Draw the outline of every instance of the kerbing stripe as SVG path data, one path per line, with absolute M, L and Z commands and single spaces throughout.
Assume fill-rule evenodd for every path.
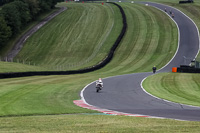
M 104 109 L 99 108 L 88 104 L 83 101 L 85 100 L 74 100 L 74 102 L 73 100 L 74 104 L 80 107 L 85 108 L 92 110 L 98 111 L 105 114 L 114 115 L 126 116 L 139 117 L 143 117 L 148 118 L 149 117 L 150 119 L 150 116 L 137 114 L 132 114 L 126 113 L 115 111 Z

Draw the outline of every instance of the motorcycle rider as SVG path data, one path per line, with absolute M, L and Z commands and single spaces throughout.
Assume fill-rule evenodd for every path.
M 154 74 L 156 73 L 156 67 L 155 65 L 152 69 Z
M 96 81 L 96 87 L 99 85 L 102 89 L 103 87 L 103 83 L 101 78 L 98 78 L 100 79 Z
M 172 18 L 174 18 L 174 13 L 172 13 Z
M 169 11 L 170 15 L 172 14 L 172 10 Z

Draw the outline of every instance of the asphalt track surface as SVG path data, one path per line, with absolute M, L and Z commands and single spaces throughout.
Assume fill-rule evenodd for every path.
M 137 73 L 133 74 L 116 76 L 103 79 L 104 85 L 103 90 L 96 94 L 95 83 L 92 83 L 85 88 L 81 95 L 85 102 L 90 105 L 103 109 L 107 109 L 126 113 L 146 115 L 150 116 L 166 118 L 182 120 L 195 121 L 200 121 L 200 107 L 196 107 L 167 101 L 157 98 L 145 92 L 141 86 L 143 79 L 153 74 L 149 72 L 147 73 Z M 175 17 L 171 19 L 173 19 L 176 23 L 179 30 L 179 47 L 174 57 L 168 64 L 158 71 L 158 73 L 165 72 L 170 72 L 173 67 L 177 67 L 184 64 L 188 64 L 191 62 L 183 59 L 184 57 L 194 59 L 198 53 L 199 47 L 199 33 L 196 26 L 191 19 L 178 10 L 168 6 L 154 3 L 145 2 L 141 4 L 147 4 L 163 11 L 166 8 L 170 18 L 171 17 L 169 13 L 170 9 L 174 13 Z

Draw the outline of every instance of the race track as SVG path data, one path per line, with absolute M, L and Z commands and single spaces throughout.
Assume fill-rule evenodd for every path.
M 117 76 L 103 79 L 104 84 L 104 88 L 100 93 L 96 93 L 95 88 L 95 84 L 93 83 L 87 86 L 81 94 L 83 99 L 89 104 L 99 108 L 122 112 L 126 113 L 147 115 L 150 116 L 161 117 L 175 119 L 195 121 L 200 121 L 200 107 L 194 107 L 176 103 L 165 101 L 161 99 L 156 98 L 148 94 L 142 89 L 141 84 L 142 80 L 146 77 L 152 74 L 151 72 L 147 73 L 140 73 L 125 75 Z M 149 6 L 153 6 L 163 11 L 167 7 L 167 11 L 172 10 L 175 16 L 174 20 L 178 26 L 179 32 L 179 47 L 175 56 L 166 66 L 159 70 L 159 72 L 170 72 L 173 67 L 177 67 L 181 65 L 191 63 L 184 60 L 184 57 L 194 59 L 198 53 L 199 47 L 199 34 L 196 25 L 185 15 L 181 12 L 171 7 L 154 3 L 149 3 L 148 2 Z

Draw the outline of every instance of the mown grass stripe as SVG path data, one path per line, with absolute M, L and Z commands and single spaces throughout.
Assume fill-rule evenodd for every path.
M 200 98 L 199 94 L 200 94 L 199 84 L 200 80 L 200 76 L 197 74 L 192 74 L 172 73 L 163 73 L 161 74 L 157 74 L 153 76 L 148 77 L 143 84 L 144 88 L 150 93 L 158 97 L 172 101 L 180 103 L 198 106 L 200 106 Z
M 116 71 L 116 69 L 120 70 L 120 68 L 122 68 L 126 65 L 125 63 L 127 62 L 125 62 L 127 58 L 135 54 L 136 53 L 131 50 L 135 47 L 135 43 L 132 42 L 136 42 L 138 37 L 140 36 L 140 35 L 139 31 L 140 32 L 139 28 L 140 26 L 139 27 L 140 24 L 137 17 L 133 17 L 131 14 L 131 11 L 128 10 L 129 14 L 126 15 L 129 16 L 128 19 L 127 24 L 128 22 L 128 29 L 125 36 L 123 40 L 126 40 L 124 44 L 123 42 L 115 54 L 115 57 L 117 54 L 118 61 L 122 61 L 121 63 L 116 66 L 115 65 L 115 69 L 113 69 L 113 71 Z M 136 23 L 132 23 L 131 25 L 132 19 L 136 20 L 138 22 Z M 111 72 L 112 70 L 111 70 L 108 72 Z M 129 38 L 134 38 L 132 39 Z M 134 26 L 134 30 L 133 28 Z
M 147 34 L 146 38 L 143 38 L 145 41 L 143 46 L 140 52 L 139 52 L 140 54 L 138 58 L 137 56 L 137 61 L 135 63 L 137 67 L 136 68 L 136 72 L 137 70 L 137 69 L 141 69 L 140 66 L 144 66 L 142 65 L 146 62 L 143 62 L 144 59 L 148 61 L 148 58 L 152 56 L 152 54 L 151 50 L 155 48 L 154 47 L 158 44 L 156 42 L 152 42 L 157 39 L 159 38 L 154 38 L 154 37 L 156 33 L 156 29 L 157 27 L 153 24 L 154 22 L 154 18 L 153 14 L 151 14 L 145 10 L 144 9 L 140 9 L 145 17 L 145 20 L 147 23 L 146 22 L 147 26 Z
M 69 9 L 56 18 L 51 22 L 40 30 L 39 32 L 29 39 L 37 40 L 37 36 L 41 36 L 38 38 L 43 38 L 43 40 L 39 39 L 38 42 L 39 45 L 42 45 L 39 50 L 35 50 L 38 52 L 34 52 L 34 56 L 30 55 L 27 60 L 31 60 L 42 65 L 63 65 L 63 61 L 65 61 L 64 64 L 80 62 L 80 61 L 85 60 L 91 55 L 99 41 L 101 41 L 107 32 L 106 30 L 111 25 L 110 21 L 114 21 L 111 19 L 107 19 L 110 14 L 111 14 L 108 10 L 109 6 L 101 6 L 97 4 L 89 4 L 85 5 L 81 4 L 78 4 L 81 8 L 78 10 L 76 10 L 77 6 L 77 4 L 71 4 L 75 6 L 69 7 Z M 59 32 L 55 28 L 59 24 L 52 25 L 56 21 L 61 18 L 63 27 L 64 31 L 60 37 L 59 34 L 54 34 Z M 51 64 L 47 64 L 49 57 L 45 56 L 47 55 L 55 59 L 55 63 L 51 61 Z M 69 13 L 68 17 L 75 18 L 72 20 L 64 19 Z M 22 59 L 24 55 L 27 55 L 27 53 L 23 53 L 23 50 L 20 52 Z M 46 27 L 51 27 L 48 32 L 40 33 L 41 32 L 46 31 Z M 30 45 L 30 50 L 31 48 L 33 52 L 33 46 Z M 25 49 L 29 47 L 26 47 L 29 43 L 23 48 Z M 44 39 L 43 35 L 47 36 Z M 66 58 L 62 56 L 65 54 Z M 64 27 L 66 24 L 68 27 Z M 51 45 L 55 43 L 57 45 Z M 63 51 L 67 51 L 64 54 Z M 51 52 L 52 48 L 54 51 Z M 67 54 L 67 52 L 70 53 L 71 54 Z M 77 11 L 73 12 L 75 10 Z M 43 43 L 46 42 L 46 44 Z

